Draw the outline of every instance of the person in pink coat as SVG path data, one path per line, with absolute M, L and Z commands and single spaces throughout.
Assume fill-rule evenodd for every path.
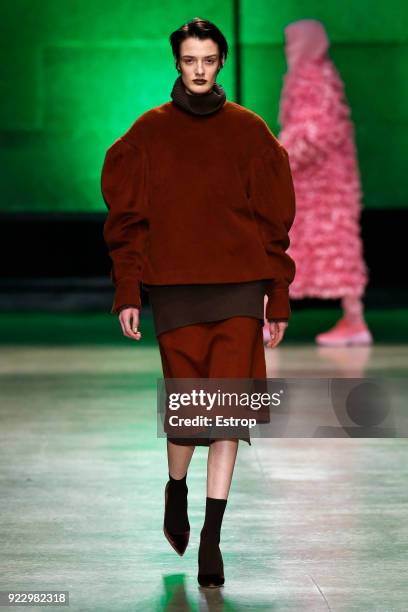
M 364 261 L 359 219 L 362 193 L 354 139 L 354 130 L 341 78 L 328 55 L 329 41 L 323 25 L 312 18 L 290 23 L 285 29 L 287 66 L 280 104 L 279 122 L 282 128 L 277 140 L 288 150 L 297 201 L 297 214 L 290 233 L 291 242 L 288 252 L 296 264 L 296 276 L 290 288 L 291 299 L 312 298 L 340 298 L 344 315 L 331 330 L 316 335 L 316 343 L 325 345 L 371 344 L 372 338 L 364 319 L 362 299 L 368 279 L 368 271 Z

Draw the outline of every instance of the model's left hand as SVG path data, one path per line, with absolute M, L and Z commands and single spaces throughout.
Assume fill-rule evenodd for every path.
M 267 343 L 267 347 L 271 348 L 275 348 L 280 343 L 283 338 L 286 329 L 288 324 L 285 320 L 281 322 L 269 322 L 269 327 L 271 338 L 271 340 Z

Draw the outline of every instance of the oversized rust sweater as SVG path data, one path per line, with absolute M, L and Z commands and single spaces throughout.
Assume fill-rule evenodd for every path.
M 267 287 L 268 301 L 266 315 L 268 319 L 290 318 L 288 286 L 294 277 L 295 265 L 286 252 L 289 243 L 288 234 L 295 214 L 295 198 L 287 153 L 257 114 L 235 103 L 227 101 L 218 112 L 204 117 L 189 115 L 170 101 L 142 114 L 124 135 L 108 149 L 104 162 L 101 181 L 102 193 L 109 211 L 104 228 L 104 236 L 113 262 L 112 279 L 116 289 L 112 312 L 117 312 L 125 304 L 133 304 L 140 308 L 140 282 L 157 285 L 228 283 L 270 279 Z

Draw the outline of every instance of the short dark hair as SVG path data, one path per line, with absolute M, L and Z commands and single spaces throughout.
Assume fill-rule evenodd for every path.
M 217 26 L 208 20 L 196 17 L 183 25 L 172 33 L 169 38 L 173 54 L 176 60 L 179 61 L 180 57 L 180 48 L 182 41 L 190 37 L 195 37 L 203 40 L 209 38 L 216 42 L 219 50 L 220 58 L 224 57 L 224 61 L 225 63 L 228 53 L 228 44 L 226 39 Z

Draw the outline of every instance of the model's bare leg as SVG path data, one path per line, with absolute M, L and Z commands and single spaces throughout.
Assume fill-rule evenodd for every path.
M 229 492 L 233 474 L 237 453 L 239 440 L 235 439 L 220 439 L 214 441 L 210 446 L 208 454 L 207 473 L 207 496 L 212 498 L 223 499 L 227 499 Z
M 364 317 L 363 312 L 364 308 L 362 299 L 360 297 L 350 296 L 344 296 L 341 301 L 344 314 L 344 318 L 348 320 L 351 324 L 360 324 L 364 322 Z
M 168 471 L 172 478 L 177 479 L 181 479 L 186 475 L 193 454 L 196 446 L 187 446 L 175 444 L 167 440 Z

